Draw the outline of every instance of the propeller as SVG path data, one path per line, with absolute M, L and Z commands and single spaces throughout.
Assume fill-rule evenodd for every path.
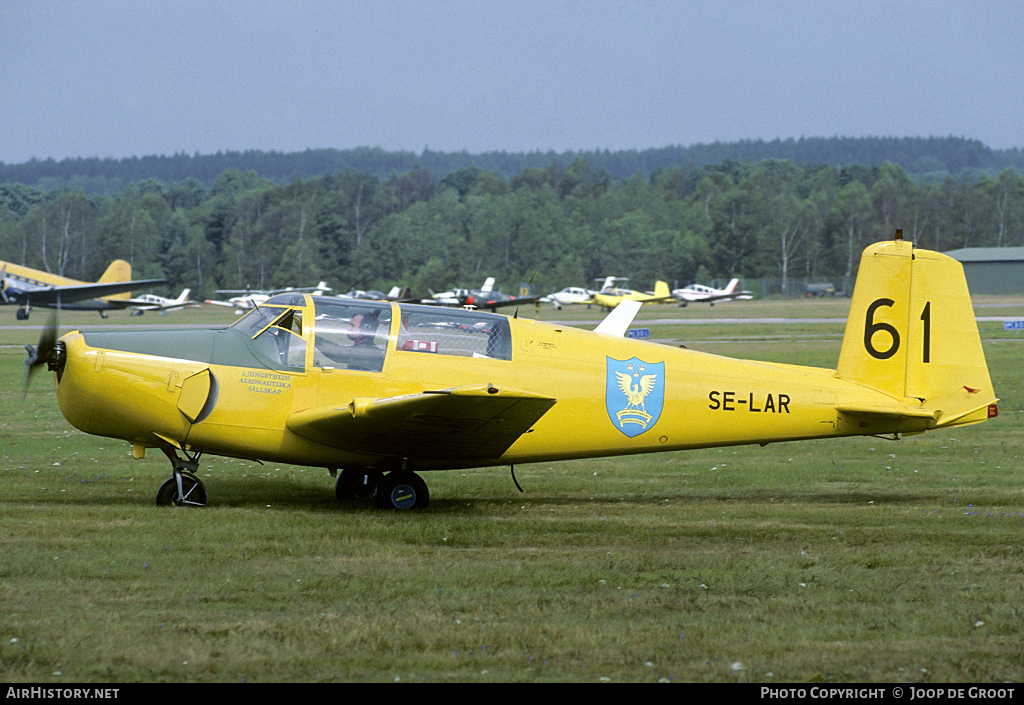
M 31 379 L 38 370 L 41 365 L 57 361 L 54 354 L 58 350 L 59 308 L 55 308 L 51 314 L 48 324 L 43 328 L 37 345 L 26 344 L 25 348 L 28 354 L 25 360 L 26 371 L 25 376 L 23 398 L 27 393 Z

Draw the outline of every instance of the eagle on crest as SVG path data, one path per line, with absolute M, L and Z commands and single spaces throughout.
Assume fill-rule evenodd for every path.
M 618 382 L 618 387 L 627 398 L 628 402 L 626 409 L 638 409 L 642 411 L 646 411 L 644 405 L 645 399 L 650 392 L 654 389 L 657 379 L 657 374 L 649 374 L 640 376 L 637 385 L 632 385 L 632 375 L 619 371 L 615 372 Z

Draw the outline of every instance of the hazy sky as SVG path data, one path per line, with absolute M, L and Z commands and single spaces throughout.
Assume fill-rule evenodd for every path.
M 33 158 L 116 157 L 254 149 L 286 151 L 364 146 L 439 151 L 638 149 L 709 142 L 811 136 L 960 136 L 979 140 L 994 148 L 1024 147 L 1024 3 L 1019 0 L 796 0 L 376 0 L 0 0 L 0 162 L 17 163 Z

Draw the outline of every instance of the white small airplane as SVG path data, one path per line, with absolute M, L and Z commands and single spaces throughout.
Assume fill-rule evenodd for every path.
M 333 290 L 324 281 L 320 281 L 316 287 L 300 288 L 289 287 L 282 289 L 264 291 L 242 290 L 216 290 L 214 294 L 239 294 L 226 300 L 208 299 L 205 303 L 219 306 L 234 307 L 238 314 L 258 307 L 274 295 L 290 292 L 304 292 L 316 296 Z
M 146 294 L 125 301 L 127 308 L 132 310 L 131 316 L 141 316 L 147 311 L 157 311 L 161 315 L 165 315 L 170 311 L 183 309 L 193 304 L 188 298 L 190 292 L 190 288 L 184 288 L 178 297 L 173 299 L 153 294 Z
M 679 300 L 681 306 L 685 307 L 690 302 L 697 302 L 708 303 L 713 306 L 715 302 L 733 300 L 747 300 L 753 298 L 753 293 L 749 291 L 736 291 L 739 281 L 734 277 L 724 289 L 717 289 L 713 287 L 697 284 L 693 284 L 683 288 L 672 291 L 672 295 Z
M 559 291 L 542 298 L 540 302 L 551 303 L 557 311 L 567 305 L 585 304 L 589 306 L 595 303 L 595 296 L 602 291 L 612 289 L 616 280 L 627 281 L 626 279 L 609 276 L 604 279 L 602 286 L 595 290 L 587 289 L 583 287 L 566 287 Z
M 554 292 L 541 299 L 542 302 L 551 303 L 556 310 L 560 310 L 563 306 L 578 304 L 592 304 L 595 292 L 582 287 L 567 287 L 557 292 Z

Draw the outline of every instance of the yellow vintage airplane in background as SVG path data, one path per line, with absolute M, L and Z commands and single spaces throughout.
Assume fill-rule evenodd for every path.
M 634 301 L 642 304 L 675 302 L 676 300 L 670 292 L 667 282 L 657 280 L 653 294 L 636 291 L 624 288 L 606 287 L 593 295 L 592 302 L 608 310 L 612 310 L 623 301 Z
M 172 475 L 157 492 L 157 504 L 206 505 L 207 491 L 195 474 L 202 453 L 328 468 L 333 473 L 338 499 L 371 498 L 382 508 L 422 508 L 428 504 L 428 489 L 418 472 L 844 436 L 911 434 L 985 421 L 998 413 L 962 267 L 951 258 L 898 239 L 869 246 L 863 254 L 837 370 L 732 359 L 623 337 L 641 303 L 624 301 L 593 331 L 477 311 L 287 293 L 274 297 L 224 329 L 201 331 L 70 332 L 57 341 L 55 329 L 46 330 L 38 347 L 29 346 L 29 370 L 47 364 L 54 374 L 60 408 L 71 424 L 85 432 L 128 441 L 136 458 L 157 447 L 172 461 Z
M 165 279 L 132 280 L 131 264 L 121 259 L 112 261 L 97 283 L 84 282 L 8 262 L 0 261 L 0 304 L 20 306 L 16 315 L 17 320 L 28 320 L 32 305 L 71 310 L 97 310 L 104 318 L 107 311 L 128 308 L 133 304 L 128 295 L 131 291 L 165 283 Z

